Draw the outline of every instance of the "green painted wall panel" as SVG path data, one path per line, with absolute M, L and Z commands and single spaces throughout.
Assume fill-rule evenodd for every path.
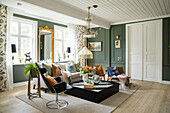
M 24 73 L 25 65 L 24 64 L 20 64 L 18 65 L 13 65 L 13 83 L 21 82 L 29 80 L 27 79 L 29 78 L 25 78 Z
M 126 55 L 125 50 L 126 47 L 125 42 L 125 24 L 121 24 L 123 25 L 117 25 L 111 26 L 111 31 L 110 36 L 111 34 L 110 39 L 111 37 L 110 41 L 111 39 L 110 44 L 111 52 L 111 56 L 110 61 L 111 59 L 110 63 L 111 61 L 111 66 L 120 66 L 124 68 L 125 71 L 125 53 Z M 115 42 L 116 40 L 120 40 L 120 48 L 115 48 Z M 120 38 L 116 39 L 116 35 L 120 36 L 118 37 Z
M 168 81 L 170 81 L 170 49 L 169 51 L 168 46 L 170 46 L 170 18 L 166 18 L 164 19 L 163 20 L 163 75 L 162 79 Z
M 87 39 L 87 42 L 102 42 L 102 51 L 98 52 L 95 52 L 94 50 L 93 55 L 93 59 L 89 59 L 88 61 L 88 65 L 102 65 L 102 66 L 104 69 L 105 70 L 108 65 L 109 67 L 109 30 L 107 29 L 102 28 L 98 27 L 100 28 L 93 28 L 93 31 L 97 31 L 98 33 L 97 37 L 95 38 Z

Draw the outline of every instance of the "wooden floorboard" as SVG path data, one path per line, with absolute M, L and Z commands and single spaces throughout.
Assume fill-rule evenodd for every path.
M 170 85 L 157 83 L 153 82 L 142 81 L 136 80 L 131 80 L 132 83 L 142 86 L 139 89 L 124 102 L 115 110 L 111 113 L 170 113 Z M 27 93 L 27 85 L 22 86 L 16 87 L 12 90 L 4 92 L 0 92 L 0 113 L 40 113 L 42 112 L 38 110 L 22 101 L 16 98 L 16 96 L 21 95 Z

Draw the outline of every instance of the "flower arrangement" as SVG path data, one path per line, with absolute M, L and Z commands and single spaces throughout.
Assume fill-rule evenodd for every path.
M 80 70 L 81 74 L 83 74 L 92 73 L 93 69 L 94 68 L 90 67 L 86 66 L 87 67 L 81 67 Z

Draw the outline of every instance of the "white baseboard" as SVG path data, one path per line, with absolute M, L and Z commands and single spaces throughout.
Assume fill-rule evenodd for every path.
M 162 81 L 163 84 L 170 84 L 170 81 Z

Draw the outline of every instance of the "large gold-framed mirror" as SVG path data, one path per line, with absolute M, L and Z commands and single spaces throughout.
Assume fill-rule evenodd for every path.
M 43 27 L 45 28 L 39 27 L 39 53 L 38 62 L 42 61 L 46 61 L 51 59 L 52 64 L 53 62 L 53 30 L 48 28 L 48 26 Z

